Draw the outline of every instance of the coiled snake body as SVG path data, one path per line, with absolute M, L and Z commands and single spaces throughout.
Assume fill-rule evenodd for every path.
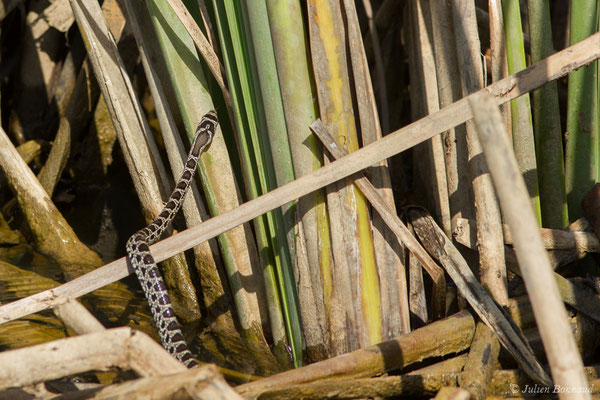
M 180 180 L 177 184 L 160 214 L 151 224 L 140 230 L 130 237 L 126 245 L 127 257 L 133 267 L 148 301 L 162 343 L 169 353 L 182 362 L 186 367 L 191 368 L 197 365 L 184 339 L 180 325 L 175 316 L 167 289 L 154 259 L 149 250 L 149 246 L 158 240 L 179 209 L 195 172 L 200 154 L 209 146 L 215 133 L 218 122 L 216 112 L 213 110 L 203 116 L 196 130 L 195 138 L 190 151 Z

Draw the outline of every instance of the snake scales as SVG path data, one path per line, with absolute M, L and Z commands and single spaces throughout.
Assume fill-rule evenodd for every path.
M 180 325 L 175 316 L 165 284 L 153 257 L 150 252 L 149 246 L 158 240 L 178 211 L 182 203 L 195 172 L 200 154 L 208 148 L 214 136 L 218 122 L 216 112 L 212 110 L 203 116 L 196 130 L 195 138 L 190 151 L 181 177 L 160 214 L 151 224 L 137 232 L 129 238 L 126 245 L 127 257 L 135 271 L 149 304 L 162 343 L 168 352 L 189 368 L 196 367 L 197 363 L 193 357 L 184 339 Z

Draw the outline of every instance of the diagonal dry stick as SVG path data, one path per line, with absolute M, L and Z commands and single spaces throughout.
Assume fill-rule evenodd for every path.
M 403 128 L 310 174 L 305 176 L 246 203 L 233 210 L 210 219 L 199 225 L 181 232 L 152 246 L 152 253 L 157 263 L 214 237 L 234 227 L 298 198 L 386 159 L 472 118 L 468 100 L 477 93 L 462 99 L 443 109 Z M 572 71 L 600 58 L 600 33 L 596 33 L 588 38 L 484 89 L 494 95 L 501 104 L 540 87 L 546 83 L 566 75 Z M 78 297 L 121 279 L 129 275 L 125 259 L 122 258 L 58 287 L 0 307 L 0 324 L 18 318 L 55 306 L 67 297 Z
M 225 75 L 223 65 L 221 64 L 215 51 L 181 0 L 168 0 L 171 7 L 182 23 L 196 46 L 200 52 L 222 92 L 226 103 L 229 109 L 232 109 L 231 95 L 226 86 L 223 76 Z

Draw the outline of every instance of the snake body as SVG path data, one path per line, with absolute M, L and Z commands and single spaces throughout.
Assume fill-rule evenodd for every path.
M 126 245 L 127 257 L 135 271 L 149 304 L 152 315 L 162 343 L 168 352 L 189 368 L 196 367 L 197 363 L 193 357 L 184 339 L 180 324 L 176 318 L 168 292 L 155 260 L 149 250 L 149 246 L 157 241 L 175 216 L 182 203 L 195 172 L 200 154 L 206 150 L 212 141 L 218 124 L 217 113 L 213 110 L 203 116 L 195 132 L 195 138 L 190 151 L 181 177 L 160 214 L 151 224 L 137 232 L 129 238 Z

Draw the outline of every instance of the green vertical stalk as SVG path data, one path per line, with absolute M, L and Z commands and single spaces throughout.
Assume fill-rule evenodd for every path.
M 261 150 L 265 160 L 262 164 L 267 176 L 267 190 L 272 190 L 295 179 L 279 83 L 277 77 L 277 70 L 270 30 L 266 3 L 246 0 L 246 3 L 240 3 L 248 18 L 250 30 L 251 47 L 254 51 L 254 61 L 260 60 L 256 65 L 255 71 L 257 76 L 250 81 L 254 84 L 254 91 L 257 95 L 257 110 L 259 114 L 261 128 L 258 134 Z M 297 303 L 295 282 L 292 269 L 292 258 L 295 259 L 295 237 L 294 233 L 295 215 L 295 201 L 273 211 L 274 236 L 272 240 L 276 246 L 276 252 L 283 256 L 278 272 L 280 284 L 280 293 L 287 310 L 285 314 L 289 326 L 294 357 L 295 365 L 300 367 L 302 360 L 301 351 L 302 345 L 301 330 L 299 317 L 300 313 Z M 284 245 L 287 238 L 287 247 Z
M 309 130 L 309 125 L 318 117 L 306 33 L 300 2 L 296 0 L 266 0 L 267 9 L 275 54 L 291 154 L 295 177 L 303 176 L 322 166 L 322 154 L 320 146 Z M 304 342 L 306 349 L 304 354 L 308 361 L 318 361 L 329 357 L 328 323 L 326 316 L 330 315 L 329 300 L 331 296 L 331 266 L 332 260 L 329 227 L 329 217 L 325 206 L 323 190 L 318 190 L 312 195 L 304 196 L 297 201 L 296 206 L 294 234 L 295 242 L 295 266 L 298 272 L 298 294 L 301 307 Z
M 255 198 L 276 187 L 276 179 L 268 142 L 260 136 L 268 131 L 260 88 L 253 46 L 250 36 L 244 3 L 232 0 L 213 2 L 217 17 L 217 25 L 220 31 L 225 65 L 234 106 L 234 116 L 238 145 L 240 152 L 246 190 L 250 198 Z M 285 232 L 281 210 L 275 210 L 254 220 L 261 259 L 265 274 L 265 284 L 268 295 L 269 313 L 275 345 L 275 352 L 282 364 L 286 365 L 289 361 L 289 356 L 286 351 L 288 340 L 295 363 L 302 359 L 301 350 L 301 335 L 298 310 L 289 252 L 285 238 Z M 283 322 L 281 315 L 283 310 Z
M 568 84 L 566 149 L 566 188 L 570 221 L 574 221 L 583 215 L 581 202 L 586 193 L 590 190 L 598 179 L 598 85 L 595 65 L 591 65 L 573 72 L 569 75 Z M 597 30 L 597 0 L 573 0 L 571 4 L 570 39 L 570 46 L 588 37 Z
M 563 149 L 557 86 L 556 82 L 552 81 L 533 92 L 533 115 L 536 150 L 542 219 L 543 226 L 547 228 L 562 229 L 568 224 L 568 214 L 565 187 Z M 531 62 L 535 63 L 549 56 L 554 53 L 549 6 L 547 1 L 529 0 L 528 4 L 531 58 Z
M 538 219 L 538 222 L 541 226 L 541 215 L 537 172 L 535 148 L 531 117 L 530 100 L 529 95 L 525 94 L 511 102 L 511 120 L 514 151 L 522 174 L 528 189 L 534 211 Z M 519 0 L 503 0 L 502 4 L 506 41 L 508 73 L 513 74 L 526 68 L 526 66 Z

